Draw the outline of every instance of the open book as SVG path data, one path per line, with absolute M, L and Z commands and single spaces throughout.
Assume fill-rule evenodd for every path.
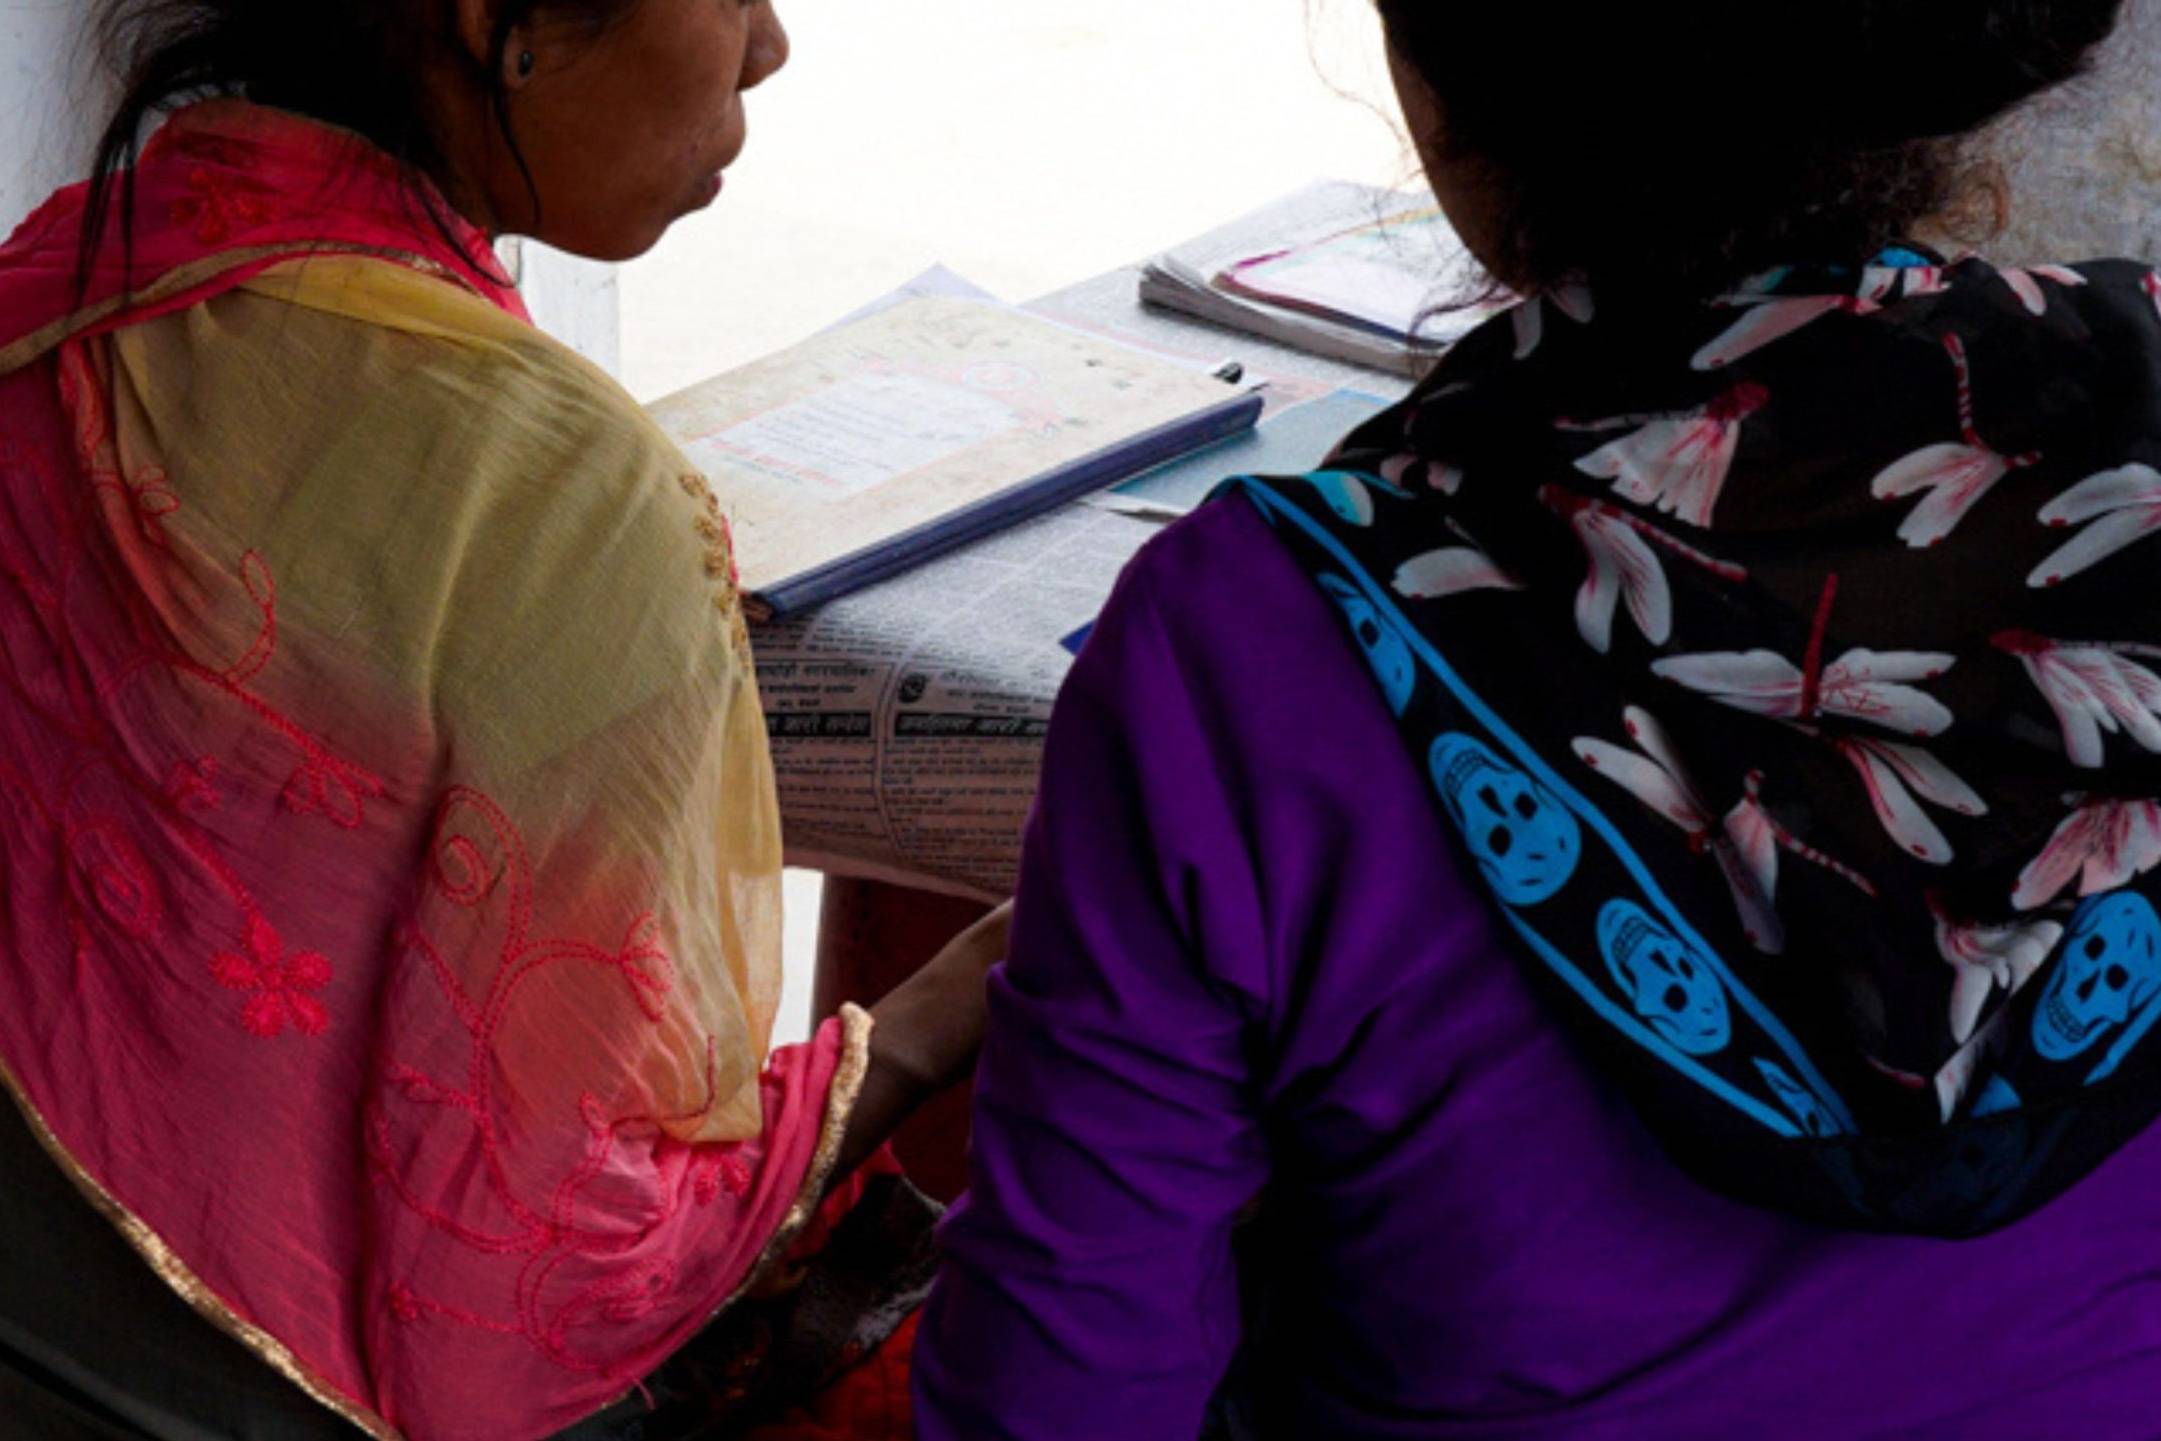
M 754 615 L 799 611 L 866 586 L 968 541 L 1252 427 L 1263 408 L 1259 393 L 1015 310 L 974 300 L 933 296 L 908 300 L 655 403 L 651 414 L 707 476 L 732 526 L 743 591 Z

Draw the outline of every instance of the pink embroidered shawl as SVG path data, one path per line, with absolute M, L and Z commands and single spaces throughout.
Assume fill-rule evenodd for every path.
M 325 1403 L 377 1436 L 531 1438 L 616 1399 L 730 1300 L 810 1217 L 861 1074 L 868 1020 L 853 1011 L 805 1046 L 766 1055 L 777 991 L 779 832 L 764 733 L 721 522 L 702 481 L 609 380 L 531 329 L 476 232 L 431 222 L 382 159 L 341 133 L 234 101 L 186 109 L 151 140 L 138 167 L 131 290 L 115 231 L 76 300 L 80 188 L 57 194 L 0 249 L 0 1079 L 60 1164 L 178 1292 Z

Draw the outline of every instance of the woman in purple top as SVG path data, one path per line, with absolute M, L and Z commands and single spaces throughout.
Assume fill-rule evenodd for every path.
M 1237 486 L 1149 546 L 1128 571 L 1061 697 L 978 1083 L 972 1190 L 944 1227 L 948 1266 L 924 1316 L 914 1371 L 919 1435 L 946 1438 L 2129 1438 L 2161 1434 L 2161 1036 L 2161 606 L 2149 577 L 2161 515 L 2161 274 L 2123 261 L 2018 271 L 1941 258 L 1902 237 L 1954 231 L 1978 192 L 1959 139 L 2079 69 L 2116 20 L 2114 2 L 1850 0 L 1801 6 L 1448 6 L 1381 0 L 1406 111 L 1448 213 L 1492 274 L 1534 298 L 1463 341 L 1406 404 L 1353 435 L 1325 473 Z

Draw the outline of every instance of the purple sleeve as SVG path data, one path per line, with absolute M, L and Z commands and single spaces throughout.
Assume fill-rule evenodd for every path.
M 1027 834 L 1011 958 L 992 975 L 990 1032 L 978 1072 L 970 1191 L 944 1227 L 945 1270 L 926 1310 L 914 1362 L 916 1422 L 922 1441 L 1120 1437 L 1122 1441 L 1191 1441 L 1239 1337 L 1238 1292 L 1229 1246 L 1233 1217 L 1263 1186 L 1267 1165 L 1252 1068 L 1266 1029 L 1265 941 L 1251 853 L 1216 750 L 1222 697 L 1199 692 L 1169 642 L 1145 555 L 1127 573 L 1062 691 L 1051 727 L 1039 800 Z

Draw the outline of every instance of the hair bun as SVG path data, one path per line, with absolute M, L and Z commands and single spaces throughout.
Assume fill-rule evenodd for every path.
M 1974 178 L 1956 140 L 2085 69 L 2118 22 L 2124 0 L 1650 0 L 1635 4 L 1563 5 L 1554 0 L 1376 0 L 1399 68 L 1423 80 L 1439 123 L 1420 141 L 1431 159 L 1477 162 L 1461 173 L 1484 187 L 1498 232 L 1480 258 L 1504 283 L 1531 290 L 1578 279 L 1675 294 L 1708 295 L 1759 269 L 1806 260 L 1853 264 L 1945 213 Z
M 1958 135 L 1977 129 L 2028 99 L 2081 74 L 2120 16 L 2123 0 L 1843 0 L 1817 8 L 1818 27 L 1844 29 L 1858 41 L 1851 68 L 1850 134 L 1855 140 L 1888 143 Z M 1851 27 L 1840 27 L 1830 18 L 1850 5 Z

